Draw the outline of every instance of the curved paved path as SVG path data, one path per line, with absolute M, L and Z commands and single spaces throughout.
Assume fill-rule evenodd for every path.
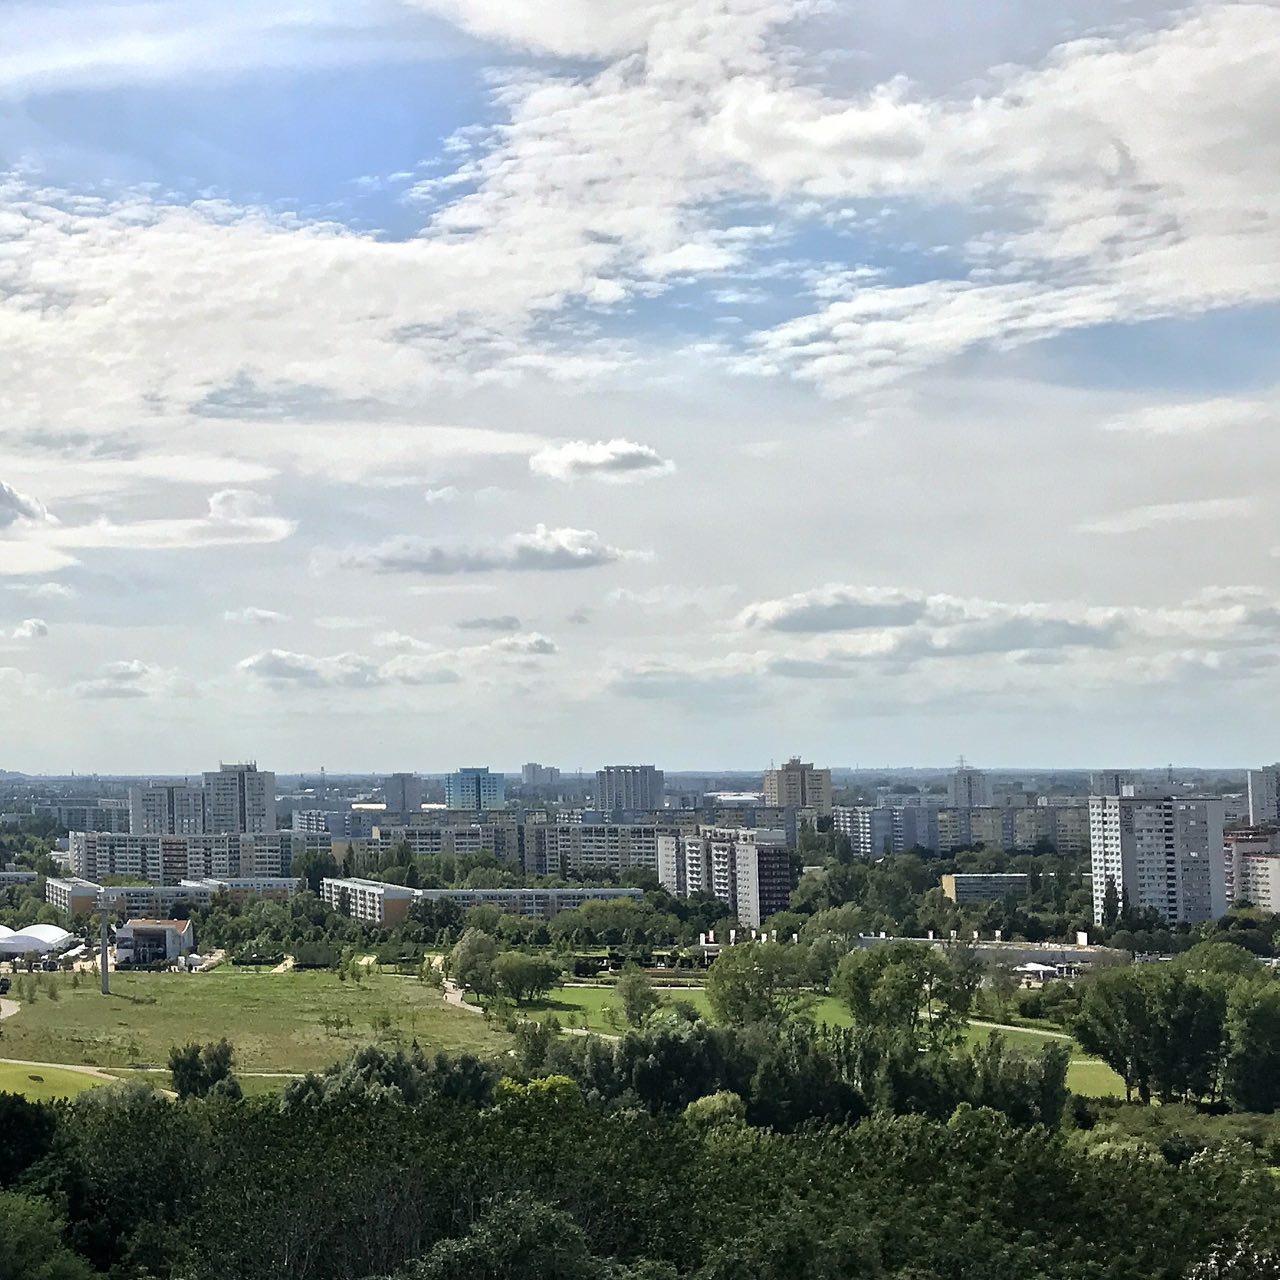
M 21 1008 L 20 1004 L 16 1001 L 0 998 L 0 1019 L 11 1017 L 17 1014 Z

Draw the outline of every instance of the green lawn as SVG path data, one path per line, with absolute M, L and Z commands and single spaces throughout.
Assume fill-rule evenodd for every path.
M 0 1056 L 58 1063 L 82 1063 L 100 1066 L 166 1065 L 171 1045 L 227 1037 L 235 1047 L 237 1068 L 245 1070 L 296 1072 L 319 1069 L 347 1056 L 355 1047 L 380 1039 L 407 1045 L 415 1039 L 425 1049 L 491 1053 L 506 1048 L 509 1039 L 481 1018 L 445 1005 L 439 993 L 412 978 L 373 973 L 358 985 L 339 981 L 335 973 L 311 971 L 274 974 L 222 967 L 205 974 L 112 974 L 112 995 L 104 997 L 91 982 L 73 988 L 68 977 L 58 977 L 59 999 L 50 1001 L 47 991 L 4 1023 L 0 1038 Z M 341 1014 L 352 1022 L 338 1035 L 321 1025 L 321 1017 Z M 383 1013 L 392 1020 L 389 1033 L 374 1030 Z
M 617 1003 L 613 990 L 606 987 L 558 987 L 550 998 L 527 1007 L 523 1012 L 541 1021 L 553 1013 L 564 1026 L 575 1026 L 598 1033 L 617 1034 L 619 1029 L 607 1019 L 606 1010 Z M 1103 1062 L 1085 1057 L 1079 1047 L 1072 1043 L 1073 1058 L 1068 1070 L 1068 1086 L 1084 1096 L 1123 1096 L 1123 1085 L 1119 1077 Z M 814 1021 L 833 1026 L 850 1026 L 851 1017 L 846 1007 L 833 997 L 824 996 L 813 1005 Z M 1041 1047 L 1049 1037 L 1042 1031 L 1013 1027 L 1000 1029 L 1009 1047 L 1034 1050 Z M 705 1017 L 711 1017 L 704 990 L 662 991 L 663 999 L 688 1001 Z M 966 1041 L 971 1044 L 984 1043 L 991 1033 L 991 1027 L 969 1025 L 966 1029 Z
M 0 1091 L 21 1094 L 32 1100 L 42 1100 L 73 1097 L 86 1090 L 109 1082 L 85 1074 L 56 1067 L 21 1065 L 0 1062 Z

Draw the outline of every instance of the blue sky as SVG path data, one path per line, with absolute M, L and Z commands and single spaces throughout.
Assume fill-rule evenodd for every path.
M 1280 331 L 1280 136 L 1276 129 L 1280 4 L 1083 0 L 1055 6 L 935 4 L 908 11 L 882 0 L 295 0 L 13 0 L 0 11 L 0 710 L 8 769 L 182 771 L 248 756 L 280 768 L 443 769 L 462 761 L 652 759 L 669 767 L 752 767 L 794 751 L 834 764 L 972 759 L 990 764 L 1243 763 L 1274 758 L 1280 639 L 1275 358 Z

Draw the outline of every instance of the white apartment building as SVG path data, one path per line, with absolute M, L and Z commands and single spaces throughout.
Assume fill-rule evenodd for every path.
M 948 782 L 948 806 L 954 809 L 971 809 L 992 805 L 992 792 L 988 777 L 983 771 L 961 764 L 951 775 Z
M 662 836 L 675 836 L 677 828 L 653 825 L 616 823 L 593 824 L 547 823 L 545 838 L 546 845 L 545 862 L 549 874 L 555 875 L 570 871 L 582 873 L 605 871 L 619 874 L 633 867 L 658 873 L 659 869 L 659 841 Z
M 152 783 L 146 786 L 134 786 L 129 789 L 129 833 L 135 835 L 184 835 L 201 834 L 206 831 L 206 792 L 204 786 L 185 783 Z
M 205 796 L 207 830 L 212 833 L 250 833 L 273 832 L 277 829 L 275 779 L 274 772 L 258 770 L 256 763 L 223 765 L 217 772 L 206 772 L 203 776 Z
M 1280 831 L 1273 827 L 1251 827 L 1226 833 L 1224 840 L 1224 868 L 1225 890 L 1228 903 L 1245 900 L 1268 912 L 1280 912 Z
M 470 855 L 491 854 L 497 859 L 516 863 L 519 858 L 519 829 L 514 815 L 508 820 L 480 823 L 461 822 L 447 825 L 409 825 L 375 826 L 369 845 L 372 852 L 382 853 L 404 843 L 413 855 Z
M 328 906 L 357 920 L 380 926 L 391 927 L 406 922 L 416 891 L 409 887 L 354 877 L 346 878 L 324 878 L 321 883 L 321 897 Z
M 1249 770 L 1247 774 L 1248 820 L 1251 826 L 1280 822 L 1280 764 Z
M 1139 910 L 1150 906 L 1169 923 L 1195 923 L 1218 918 L 1227 908 L 1223 853 L 1223 803 L 1216 797 L 1098 795 L 1090 798 L 1091 864 L 1095 922 L 1103 923 L 1107 883 L 1113 883 L 1117 895 Z
M 331 845 L 330 836 L 292 831 L 273 831 L 260 833 L 184 835 L 130 835 L 102 832 L 73 832 L 68 839 L 72 874 L 97 883 L 108 877 L 127 877 L 161 885 L 175 885 L 184 879 L 197 880 L 209 878 L 230 879 L 244 876 L 275 877 L 288 876 L 295 858 L 310 850 L 327 851 Z
M 708 893 L 725 903 L 745 927 L 757 927 L 772 915 L 788 906 L 791 888 L 791 856 L 786 844 L 785 833 L 779 830 L 732 828 L 706 828 L 698 833 L 681 838 L 684 865 L 683 892 L 687 895 Z M 670 893 L 681 893 L 681 879 L 668 862 L 665 867 L 666 879 L 659 878 Z
M 595 792 L 595 808 L 603 814 L 617 811 L 644 812 L 659 810 L 664 807 L 665 791 L 665 774 L 651 764 L 607 766 L 596 771 Z
M 811 763 L 802 762 L 799 757 L 792 757 L 783 766 L 766 771 L 763 779 L 764 805 L 782 808 L 810 808 L 823 817 L 832 815 L 832 786 L 830 769 L 816 767 Z
M 550 918 L 563 911 L 574 911 L 589 902 L 602 901 L 628 901 L 638 904 L 643 902 L 643 891 L 632 888 L 575 888 L 457 889 L 420 889 L 415 891 L 415 900 L 431 902 L 450 901 L 465 910 L 478 905 L 492 905 L 507 913 L 532 918 Z

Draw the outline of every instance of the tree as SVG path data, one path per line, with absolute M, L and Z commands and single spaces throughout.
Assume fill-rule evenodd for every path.
M 1121 905 L 1113 877 L 1108 876 L 1106 880 L 1103 902 L 1102 923 L 1106 928 L 1110 928 L 1115 924 L 1120 913 Z
M 66 1248 L 62 1239 L 63 1224 L 46 1201 L 12 1192 L 0 1192 L 0 1276 L 14 1280 L 89 1280 L 94 1273 L 86 1262 Z
M 722 950 L 710 968 L 706 985 L 706 995 L 716 1019 L 727 1025 L 736 1026 L 765 1023 L 777 1026 L 805 1013 L 815 1000 L 811 989 L 807 950 L 795 944 L 753 943 L 727 947 Z
M 847 954 L 837 967 L 831 986 L 832 993 L 848 1006 L 856 1024 L 873 1030 L 904 1035 L 916 1044 L 934 1050 L 959 1043 L 973 996 L 972 979 L 936 948 L 908 942 L 891 942 Z
M 452 949 L 448 959 L 448 972 L 453 981 L 480 994 L 489 994 L 494 988 L 493 966 L 498 953 L 498 944 L 491 934 L 476 928 L 467 928 Z
M 662 1002 L 661 998 L 647 974 L 634 964 L 626 964 L 615 986 L 615 990 L 627 1025 L 633 1027 L 641 1027 Z
M 1228 1049 L 1224 1070 L 1224 1093 L 1231 1104 L 1240 1110 L 1270 1112 L 1280 1107 L 1280 986 L 1273 980 L 1260 979 L 1236 984 L 1228 998 L 1226 1018 Z
M 492 965 L 492 975 L 495 986 L 518 1004 L 522 1004 L 546 993 L 560 976 L 560 968 L 555 962 L 545 958 L 518 951 L 508 951 L 497 956 Z
M 232 1073 L 234 1051 L 231 1043 L 224 1038 L 219 1041 L 200 1045 L 196 1043 L 172 1047 L 169 1056 L 169 1067 L 174 1089 L 181 1101 L 193 1097 L 204 1098 L 216 1090 L 216 1096 L 227 1098 L 239 1098 L 241 1090 Z

